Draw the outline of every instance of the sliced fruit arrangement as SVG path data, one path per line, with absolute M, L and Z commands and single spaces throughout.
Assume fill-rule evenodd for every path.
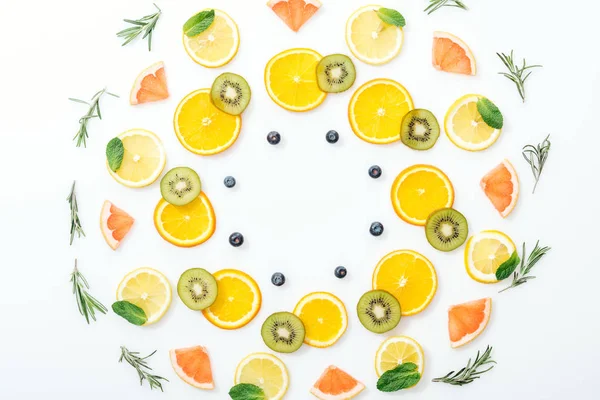
M 474 55 L 466 44 L 459 38 L 449 33 L 436 31 L 433 38 L 432 62 L 434 67 L 441 71 L 470 75 L 476 75 L 476 64 Z
M 310 390 L 309 392 L 321 400 L 343 400 L 352 399 L 365 389 L 365 385 L 338 367 L 331 365 L 322 374 Z
M 156 322 L 162 318 L 167 311 L 171 303 L 172 295 L 170 283 L 164 275 L 155 269 L 144 267 L 132 271 L 125 276 L 118 286 L 116 296 L 118 301 L 127 301 L 143 309 L 147 317 L 147 322 L 143 325 L 148 325 Z
M 293 313 L 301 319 L 304 325 L 306 332 L 304 342 L 310 346 L 322 348 L 329 347 L 336 343 L 346 331 L 348 323 L 348 319 L 346 309 L 342 301 L 333 294 L 325 292 L 313 292 L 303 297 L 296 306 Z
M 385 333 L 395 328 L 401 320 L 401 307 L 399 302 L 393 295 L 386 291 L 382 290 L 371 290 L 362 295 L 357 305 L 357 314 L 362 325 L 368 330 L 375 333 Z
M 168 171 L 161 180 L 160 185 L 161 194 L 164 199 L 171 204 L 177 206 L 182 206 L 188 204 L 198 197 L 201 191 L 201 182 L 199 176 L 193 169 L 186 167 L 177 167 Z
M 509 259 L 511 255 L 516 249 L 514 242 L 504 233 L 494 230 L 486 230 L 472 236 L 467 242 L 464 255 L 466 270 L 470 277 L 475 280 L 482 283 L 497 283 L 496 272 L 500 265 Z
M 187 270 L 181 275 L 177 285 L 177 292 L 182 302 L 189 308 L 196 311 L 202 310 L 212 305 L 216 300 L 218 292 L 218 287 L 214 276 L 204 269 L 200 268 L 193 268 Z
M 223 11 L 214 9 L 214 19 L 210 26 L 199 34 L 190 37 L 184 31 L 183 36 L 183 44 L 186 51 L 192 60 L 201 65 L 206 67 L 213 68 L 220 67 L 230 62 L 236 56 L 239 46 L 240 38 L 238 28 L 233 19 Z
M 299 349 L 303 343 L 305 336 L 305 330 L 303 322 L 294 314 L 287 312 L 278 312 L 269 316 L 262 325 L 261 331 L 261 335 L 265 344 L 272 350 L 282 353 L 292 353 Z
M 462 149 L 470 151 L 480 151 L 486 149 L 495 143 L 503 130 L 494 128 L 486 123 L 478 109 L 477 103 L 484 97 L 477 94 L 468 94 L 455 101 L 450 107 L 445 116 L 444 125 L 447 136 L 456 146 Z
M 287 369 L 284 363 L 278 358 L 273 355 L 266 353 L 253 353 L 244 358 L 237 366 L 234 379 L 234 384 L 246 383 L 255 385 L 263 389 L 265 395 L 267 400 L 278 400 L 282 399 L 287 391 L 289 384 L 289 377 Z
M 201 346 L 177 349 L 172 349 L 169 353 L 172 366 L 178 376 L 185 382 L 197 388 L 201 389 L 210 390 L 214 389 L 214 383 L 212 373 L 211 364 L 207 349 Z
M 407 336 L 394 336 L 387 339 L 381 344 L 376 353 L 375 360 L 375 368 L 378 376 L 389 370 L 396 368 L 400 364 L 410 362 L 416 364 L 419 372 L 422 376 L 424 368 L 424 353 L 420 344 L 415 340 Z
M 356 72 L 354 64 L 350 58 L 343 54 L 334 54 L 323 57 L 318 64 L 316 69 L 317 77 L 317 82 L 321 90 L 328 93 L 339 93 L 347 90 L 354 84 L 356 77 Z
M 480 183 L 482 189 L 494 207 L 500 214 L 504 218 L 508 216 L 516 206 L 519 194 L 519 181 L 517 173 L 512 164 L 507 160 L 503 160 L 502 162 L 483 177 Z
M 436 117 L 431 111 L 423 109 L 415 109 L 408 112 L 402 119 L 400 134 L 400 138 L 403 143 L 410 148 L 416 150 L 427 150 L 433 147 L 439 138 L 440 132 L 439 124 Z
M 218 76 L 213 83 L 211 90 L 211 98 L 214 105 L 220 110 L 231 115 L 240 115 L 246 108 L 250 102 L 251 92 L 249 84 L 242 76 L 232 73 L 227 72 Z
M 100 225 L 103 236 L 109 246 L 114 250 L 118 248 L 121 242 L 130 230 L 135 220 L 130 215 L 107 200 L 103 204 L 100 217 Z
M 136 79 L 130 93 L 130 104 L 135 105 L 163 100 L 169 97 L 169 93 L 167 85 L 164 63 L 161 61 L 152 65 L 141 72 Z
M 452 348 L 456 348 L 464 345 L 470 342 L 480 335 L 487 326 L 490 318 L 492 307 L 492 298 L 484 298 L 478 300 L 451 306 L 448 311 L 448 327 L 450 340 Z
M 319 0 L 269 0 L 266 5 L 272 9 L 279 18 L 287 24 L 289 28 L 296 32 L 318 11 L 322 4 Z
M 452 208 L 444 208 L 433 212 L 428 218 L 425 227 L 426 238 L 433 247 L 438 250 L 448 252 L 456 249 L 462 245 L 466 240 L 468 236 L 468 224 L 466 219 L 462 213 Z

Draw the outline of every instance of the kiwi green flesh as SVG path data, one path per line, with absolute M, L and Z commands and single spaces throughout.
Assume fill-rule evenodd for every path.
M 445 208 L 433 212 L 427 219 L 425 227 L 426 237 L 428 241 L 435 249 L 446 252 L 454 250 L 461 246 L 466 240 L 468 236 L 468 223 L 463 214 L 452 208 Z
M 197 173 L 189 167 L 176 167 L 167 172 L 160 182 L 160 188 L 162 197 L 168 202 L 176 206 L 182 206 L 189 203 L 198 197 L 201 191 L 201 182 Z
M 342 92 L 350 88 L 353 84 L 356 78 L 356 72 L 355 67 L 352 61 L 348 56 L 341 54 L 332 54 L 321 59 L 317 66 L 317 83 L 322 91 L 330 93 L 337 93 Z
M 249 84 L 242 76 L 232 73 L 223 73 L 217 77 L 213 83 L 211 90 L 211 98 L 213 103 L 217 108 L 226 113 L 232 115 L 239 115 L 244 111 L 250 102 L 251 92 Z
M 440 129 L 438 121 L 432 112 L 424 109 L 414 109 L 405 115 L 402 121 L 401 128 L 401 141 L 410 148 L 417 150 L 427 150 L 433 147 L 438 139 L 440 134 Z
M 268 317 L 263 324 L 261 330 L 261 335 L 265 344 L 274 351 L 282 353 L 290 353 L 294 352 L 300 348 L 305 338 L 305 327 L 301 320 L 294 314 L 287 312 L 277 312 Z
M 200 268 L 193 268 L 185 271 L 181 276 L 177 285 L 177 291 L 180 298 L 185 305 L 189 308 L 197 311 L 202 310 L 212 305 L 217 298 L 218 290 L 217 283 L 213 275 L 204 269 Z
M 373 290 L 363 294 L 357 305 L 357 313 L 360 321 L 365 328 L 370 331 L 376 333 L 385 333 L 395 328 L 401 320 L 401 307 L 399 302 L 393 295 L 386 291 L 380 290 Z

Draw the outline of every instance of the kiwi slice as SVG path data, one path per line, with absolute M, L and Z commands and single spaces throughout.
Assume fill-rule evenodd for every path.
M 189 167 L 177 167 L 168 171 L 161 180 L 160 187 L 162 197 L 168 202 L 177 206 L 182 206 L 189 203 L 198 197 L 201 191 L 201 182 L 197 173 Z
M 431 213 L 428 217 L 425 226 L 426 237 L 429 242 L 435 249 L 448 252 L 454 250 L 462 245 L 466 240 L 468 236 L 468 224 L 466 219 L 463 214 L 452 208 L 444 208 Z
M 319 86 L 322 91 L 330 93 L 337 93 L 342 92 L 350 88 L 354 83 L 356 76 L 356 72 L 355 67 L 352 61 L 348 56 L 341 54 L 332 54 L 321 59 L 317 66 L 317 81 Z
M 425 109 L 414 109 L 405 115 L 402 121 L 400 134 L 402 142 L 407 146 L 416 150 L 427 150 L 433 147 L 438 139 L 440 134 L 440 128 L 437 120 L 433 113 Z
M 289 312 L 278 312 L 269 316 L 262 325 L 261 331 L 261 335 L 265 344 L 272 350 L 282 353 L 290 353 L 294 352 L 300 348 L 305 338 L 305 328 L 303 322 L 295 315 Z
M 213 275 L 204 269 L 200 268 L 193 268 L 185 271 L 181 276 L 177 285 L 177 291 L 180 298 L 185 305 L 189 308 L 197 311 L 205 309 L 213 304 L 217 297 L 218 290 L 217 283 Z
M 242 76 L 232 73 L 223 73 L 217 77 L 213 83 L 211 90 L 211 96 L 213 104 L 219 109 L 224 112 L 231 115 L 239 115 L 244 111 L 250 102 L 251 94 L 251 90 L 249 84 Z
M 357 311 L 359 319 L 363 326 L 370 331 L 376 333 L 383 333 L 389 331 L 397 326 L 401 318 L 401 307 L 399 302 L 393 295 L 386 291 L 380 290 L 373 290 L 365 293 L 360 299 L 357 305 Z

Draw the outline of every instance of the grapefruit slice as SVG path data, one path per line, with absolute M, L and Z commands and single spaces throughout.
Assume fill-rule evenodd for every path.
M 125 236 L 126 236 L 134 222 L 134 218 L 121 209 L 117 207 L 109 201 L 105 201 L 102 208 L 100 220 L 100 225 L 102 233 L 108 245 L 115 251 Z
M 517 173 L 513 166 L 508 160 L 505 160 L 489 172 L 483 177 L 480 183 L 482 189 L 493 205 L 503 218 L 509 215 L 514 208 L 518 199 L 519 191 L 519 182 Z
M 318 10 L 322 5 L 319 0 L 269 0 L 267 6 L 271 8 L 293 31 L 297 32 Z
M 457 305 L 451 306 L 448 311 L 448 326 L 450 339 L 452 348 L 456 348 L 464 345 L 470 342 L 480 335 L 487 325 L 490 319 L 492 298 L 485 298 Z
M 130 104 L 135 105 L 163 100 L 169 97 L 165 72 L 163 61 L 154 64 L 142 71 L 138 76 L 135 81 L 130 94 Z
M 310 393 L 322 400 L 344 400 L 353 398 L 361 392 L 366 386 L 342 370 L 332 365 L 327 368 L 310 390 Z
M 214 389 L 214 384 L 212 374 L 210 359 L 206 348 L 201 346 L 187 348 L 170 350 L 170 355 L 171 363 L 177 375 L 185 382 L 197 388 L 208 390 Z
M 470 75 L 476 75 L 476 65 L 474 55 L 466 44 L 459 38 L 449 33 L 436 31 L 438 32 L 434 32 L 433 45 L 433 57 L 432 61 L 435 68 L 442 71 Z

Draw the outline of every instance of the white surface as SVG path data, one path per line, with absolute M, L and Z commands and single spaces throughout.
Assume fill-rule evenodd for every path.
M 328 364 L 336 364 L 368 385 L 361 399 L 383 399 L 395 396 L 378 393 L 373 365 L 375 350 L 384 338 L 361 327 L 353 308 L 362 293 L 370 288 L 370 276 L 377 261 L 389 251 L 406 247 L 423 253 L 434 262 L 439 276 L 439 292 L 425 313 L 403 319 L 394 333 L 415 337 L 426 350 L 426 370 L 419 387 L 396 395 L 408 399 L 551 399 L 596 397 L 598 364 L 597 257 L 598 132 L 598 53 L 595 45 L 598 4 L 592 1 L 467 1 L 471 11 L 443 9 L 428 17 L 423 11 L 426 1 L 385 1 L 385 5 L 401 10 L 407 19 L 405 46 L 397 59 L 379 68 L 356 62 L 359 77 L 352 91 L 330 97 L 314 112 L 295 114 L 283 110 L 269 99 L 263 86 L 263 68 L 270 57 L 287 47 L 311 47 L 323 54 L 348 51 L 344 38 L 345 20 L 364 0 L 325 0 L 323 8 L 296 34 L 291 31 L 261 1 L 158 1 L 164 12 L 156 30 L 151 54 L 140 40 L 122 48 L 114 33 L 126 26 L 120 19 L 138 17 L 152 11 L 151 1 L 0 1 L 0 34 L 2 45 L 0 113 L 2 196 L 0 307 L 0 398 L 32 399 L 42 395 L 54 399 L 160 399 L 226 399 L 236 364 L 248 353 L 267 350 L 260 337 L 260 324 L 272 311 L 291 310 L 301 296 L 315 289 L 336 293 L 348 306 L 350 328 L 338 344 L 324 351 L 305 346 L 295 354 L 282 356 L 292 376 L 288 399 L 307 399 L 309 388 Z M 445 170 L 456 187 L 456 207 L 468 216 L 471 232 L 499 228 L 530 247 L 538 240 L 554 249 L 536 268 L 537 279 L 517 289 L 497 295 L 504 285 L 486 286 L 472 281 L 463 270 L 462 249 L 446 255 L 429 247 L 421 230 L 397 219 L 387 198 L 395 174 L 415 163 L 431 163 Z M 148 265 L 162 270 L 174 285 L 183 269 L 199 266 L 214 270 L 235 267 L 251 273 L 259 282 L 264 298 L 262 311 L 250 325 L 238 331 L 220 331 L 175 298 L 166 317 L 157 325 L 140 329 L 111 314 L 88 326 L 77 311 L 68 280 L 75 256 L 91 285 L 91 292 L 109 306 L 122 275 L 135 268 Z M 413 152 L 399 144 L 378 147 L 361 141 L 351 132 L 346 116 L 348 100 L 357 86 L 374 77 L 395 78 L 409 89 L 417 106 L 432 109 L 440 120 L 453 100 L 472 91 L 492 98 L 505 114 L 505 130 L 498 142 L 486 152 L 468 153 L 453 146 L 444 135 L 430 152 Z M 216 210 L 219 225 L 211 241 L 192 249 L 178 249 L 162 240 L 153 227 L 152 212 L 160 196 L 158 184 L 139 190 L 124 188 L 111 179 L 104 166 L 104 146 L 110 138 L 131 127 L 143 127 L 160 134 L 168 154 L 167 168 L 185 164 L 197 169 Z M 222 155 L 203 158 L 184 150 L 172 131 L 172 115 L 177 102 L 192 89 L 207 87 L 222 70 L 242 73 L 254 89 L 238 143 Z M 182 49 L 180 26 L 202 7 L 224 8 L 238 23 L 242 37 L 239 55 L 225 68 L 210 71 L 193 63 Z M 483 335 L 471 344 L 454 351 L 448 344 L 446 309 L 449 305 L 486 296 L 494 297 L 492 320 Z M 478 187 L 480 177 L 505 157 L 513 161 L 521 177 L 522 196 L 514 213 L 502 221 Z M 453 31 L 470 45 L 479 61 L 476 78 L 436 72 L 429 63 L 433 30 Z M 209 347 L 217 390 L 201 393 L 176 377 L 169 364 L 168 349 L 199 344 Z M 156 60 L 165 60 L 171 97 L 162 103 L 131 108 L 126 100 L 134 77 Z M 487 344 L 493 344 L 498 367 L 478 381 L 463 388 L 431 383 L 431 379 L 461 366 Z M 136 223 L 120 249 L 114 253 L 102 239 L 97 220 L 103 200 L 109 199 L 136 217 Z M 522 104 L 512 83 L 495 73 L 503 69 L 494 52 L 513 49 L 533 63 L 545 64 L 528 81 L 528 103 Z M 87 98 L 105 85 L 122 99 L 102 99 L 103 121 L 91 121 L 88 149 L 77 149 L 71 141 L 84 107 L 67 101 L 67 97 Z M 139 387 L 134 369 L 118 362 L 120 344 L 145 354 L 158 349 L 150 363 L 157 373 L 170 379 L 162 393 Z M 532 176 L 519 151 L 523 145 L 540 141 L 551 132 L 553 147 L 537 193 L 531 196 Z M 73 179 L 77 179 L 82 223 L 88 236 L 68 245 L 68 206 L 65 199 Z M 227 243 L 229 233 L 243 231 L 247 242 L 236 250 Z M 383 221 L 386 231 L 379 239 L 368 234 L 372 220 Z M 270 129 L 282 132 L 282 145 L 269 146 L 264 138 Z M 279 289 L 270 284 L 270 274 L 284 271 L 288 283 Z M 328 129 L 338 129 L 342 140 L 332 147 L 323 138 Z M 383 167 L 383 178 L 372 181 L 366 171 L 375 162 Z M 350 270 L 346 280 L 337 280 L 332 272 L 339 263 Z M 237 188 L 228 191 L 221 182 L 229 173 L 237 178 Z

